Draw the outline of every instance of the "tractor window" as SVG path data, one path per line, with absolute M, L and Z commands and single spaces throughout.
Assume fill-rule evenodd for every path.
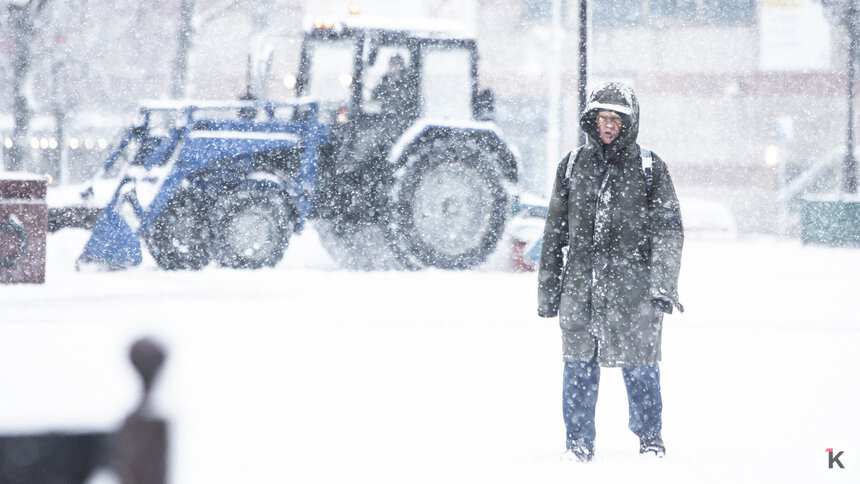
M 310 64 L 309 68 L 307 89 L 306 94 L 317 99 L 320 103 L 321 109 L 328 110 L 336 110 L 341 106 L 349 104 L 353 80 L 353 70 L 356 47 L 355 42 L 348 40 L 342 41 L 315 41 L 307 45 L 307 53 Z
M 471 55 L 469 50 L 439 46 L 425 48 L 422 70 L 422 93 L 425 117 L 461 119 L 472 119 L 472 94 L 473 88 Z
M 379 113 L 383 111 L 383 105 L 395 105 L 398 98 L 407 97 L 407 93 L 398 91 L 413 89 L 411 72 L 412 64 L 410 60 L 409 51 L 406 47 L 380 46 L 374 65 L 366 65 L 363 71 L 363 108 L 366 113 Z

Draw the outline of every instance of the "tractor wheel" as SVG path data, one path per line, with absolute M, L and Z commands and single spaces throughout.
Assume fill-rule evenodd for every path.
M 447 269 L 467 269 L 484 262 L 494 250 L 504 231 L 508 206 L 506 192 L 496 168 L 498 162 L 496 153 L 483 151 L 473 139 L 462 137 L 446 137 L 431 140 L 418 147 L 409 158 L 404 168 L 399 172 L 394 189 L 394 208 L 388 230 L 394 244 L 424 264 Z
M 217 214 L 213 219 L 213 256 L 222 265 L 227 267 L 256 269 L 266 266 L 272 267 L 281 260 L 295 226 L 295 218 L 288 199 L 274 190 L 253 186 L 240 188 L 221 197 L 218 201 L 216 210 Z
M 386 270 L 409 269 L 417 268 L 414 263 L 410 264 L 408 260 L 404 260 L 393 252 L 386 239 L 383 228 L 379 224 L 370 223 L 323 220 L 318 220 L 313 223 L 322 245 L 339 266 L 347 269 L 358 270 Z
M 146 239 L 148 249 L 159 267 L 166 270 L 176 270 L 185 269 L 198 270 L 207 265 L 210 259 L 210 235 L 205 198 L 200 192 L 193 190 L 184 190 L 176 194 L 158 216 Z

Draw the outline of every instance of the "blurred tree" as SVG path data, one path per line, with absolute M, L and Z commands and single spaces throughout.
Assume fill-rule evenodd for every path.
M 242 0 L 223 0 L 219 2 L 208 2 L 208 7 L 195 14 L 197 0 L 180 0 L 177 45 L 170 82 L 170 96 L 175 99 L 186 97 L 189 60 L 194 41 L 195 34 L 207 24 L 220 18 L 226 11 L 243 5 Z M 248 7 L 252 20 L 252 37 L 261 35 L 267 24 L 268 12 L 267 8 L 268 0 L 253 0 L 249 2 L 244 2 Z
M 224 51 L 240 40 L 261 43 L 269 23 L 267 17 L 271 11 L 283 23 L 281 17 L 299 15 L 303 3 L 296 0 L 88 0 L 64 1 L 39 0 L 0 0 L 0 113 L 14 114 L 13 143 L 10 155 L 4 158 L 10 170 L 29 169 L 30 139 L 39 130 L 50 129 L 51 123 L 34 123 L 41 115 L 54 117 L 57 142 L 62 147 L 63 124 L 69 124 L 69 134 L 80 126 L 112 130 L 111 116 L 130 117 L 141 99 L 184 96 L 193 91 L 194 69 L 200 70 L 199 78 L 206 81 L 208 96 L 233 97 L 237 92 L 218 91 L 224 84 L 209 87 L 227 74 L 243 79 L 247 66 L 243 59 L 225 58 Z M 206 44 L 195 45 L 194 39 L 208 27 Z
M 13 145 L 10 150 L 6 168 L 11 171 L 19 171 L 24 165 L 24 159 L 28 153 L 25 147 L 27 132 L 32 114 L 28 99 L 24 91 L 26 79 L 32 63 L 32 54 L 31 45 L 35 32 L 35 22 L 34 18 L 41 14 L 47 4 L 47 0 L 13 0 L 8 2 L 6 6 L 8 27 L 7 31 L 10 38 L 10 53 L 9 57 L 12 76 L 13 130 Z

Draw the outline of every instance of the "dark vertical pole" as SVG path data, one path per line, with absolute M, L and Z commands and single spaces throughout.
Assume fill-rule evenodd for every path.
M 587 87 L 587 37 L 588 33 L 587 0 L 580 0 L 579 11 L 579 61 L 578 84 L 578 97 L 579 113 L 583 112 L 585 108 L 587 100 L 586 85 Z M 579 144 L 584 145 L 586 140 L 584 132 L 580 129 L 579 134 Z
M 51 85 L 51 101 L 53 105 L 53 113 L 55 120 L 55 137 L 57 141 L 57 148 L 48 150 L 50 162 L 49 166 L 56 174 L 59 183 L 66 183 L 67 170 L 63 160 L 64 144 L 64 134 L 65 110 L 59 94 L 60 71 L 62 67 L 62 60 L 54 63 L 51 67 L 52 84 Z
M 251 18 L 252 20 L 252 29 L 250 41 L 249 50 L 252 59 L 255 59 L 257 63 L 253 63 L 248 67 L 254 71 L 249 71 L 249 92 L 256 99 L 262 102 L 268 102 L 267 81 L 268 73 L 268 59 L 261 57 L 266 42 L 265 37 L 269 24 L 269 0 L 255 0 L 252 4 Z
M 175 99 L 183 98 L 186 93 L 186 87 L 189 53 L 192 44 L 193 26 L 194 0 L 182 0 L 180 3 L 180 9 L 176 55 L 174 59 L 173 68 L 170 81 L 170 96 Z
M 856 161 L 854 155 L 854 105 L 855 83 L 856 42 L 858 34 L 857 9 L 855 0 L 850 0 L 847 23 L 849 36 L 848 69 L 848 119 L 847 142 L 847 151 L 844 162 L 843 173 L 843 191 L 846 193 L 857 193 Z

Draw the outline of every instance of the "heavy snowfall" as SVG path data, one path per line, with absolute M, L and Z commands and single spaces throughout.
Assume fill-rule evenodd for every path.
M 854 0 L 634 0 L 625 2 L 545 0 L 202 0 L 108 1 L 0 0 L 0 180 L 34 179 L 47 182 L 46 208 L 82 208 L 106 223 L 86 226 L 84 218 L 46 236 L 44 283 L 0 284 L 0 437 L 115 431 L 141 400 L 141 382 L 128 360 L 129 347 L 140 337 L 153 338 L 168 354 L 146 413 L 169 422 L 167 482 L 181 484 L 234 482 L 357 483 L 726 483 L 857 482 L 860 477 L 860 302 L 860 215 L 854 158 L 854 69 L 860 37 L 860 8 Z M 631 84 L 642 105 L 639 143 L 666 161 L 680 200 L 686 235 L 678 290 L 685 310 L 664 317 L 661 363 L 665 458 L 638 454 L 620 369 L 603 368 L 597 408 L 595 460 L 588 464 L 564 461 L 561 332 L 557 320 L 537 317 L 536 252 L 557 161 L 580 144 L 578 90 L 611 80 Z M 0 197 L 0 279 L 15 266 L 21 220 L 12 205 L 38 203 Z M 120 483 L 118 474 L 104 466 L 89 477 L 89 484 Z M 825 218 L 832 203 L 855 212 L 840 220 Z M 168 112 L 166 127 L 149 121 L 151 112 Z M 202 105 L 231 118 L 204 117 Z M 94 196 L 79 196 L 94 183 Z
M 155 394 L 158 411 L 171 422 L 170 482 L 436 483 L 609 482 L 853 482 L 857 477 L 860 384 L 854 373 L 860 365 L 857 285 L 860 257 L 858 250 L 811 247 L 771 238 L 732 240 L 688 239 L 680 284 L 686 312 L 665 318 L 662 369 L 666 458 L 659 460 L 638 455 L 637 439 L 627 428 L 627 403 L 620 370 L 604 369 L 598 402 L 596 460 L 588 465 L 559 461 L 564 445 L 561 399 L 560 331 L 556 322 L 535 316 L 536 275 L 506 271 L 505 261 L 492 261 L 475 271 L 359 272 L 338 269 L 310 230 L 297 239 L 277 268 L 247 271 L 210 267 L 198 272 L 164 272 L 150 260 L 130 271 L 81 273 L 72 266 L 88 234 L 73 229 L 50 236 L 46 284 L 7 286 L 0 293 L 3 321 L 0 331 L 0 383 L 6 394 L 0 402 L 0 426 L 4 433 L 113 429 L 139 399 L 139 384 L 125 356 L 132 340 L 147 334 L 166 344 L 169 356 Z M 844 469 L 828 469 L 826 448 L 842 449 Z

